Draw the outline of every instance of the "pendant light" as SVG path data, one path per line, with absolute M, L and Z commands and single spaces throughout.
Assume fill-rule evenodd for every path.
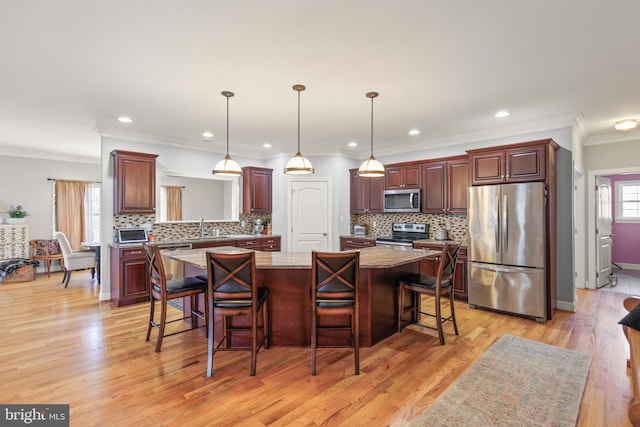
M 300 151 L 300 92 L 305 90 L 305 86 L 301 85 L 294 85 L 293 89 L 298 92 L 298 147 L 297 152 L 287 163 L 284 169 L 284 173 L 289 174 L 310 174 L 314 173 L 314 169 L 311 164 L 309 160 L 303 157 Z
M 226 124 L 227 130 L 226 151 L 226 155 L 224 159 L 218 162 L 213 169 L 212 174 L 216 175 L 229 176 L 242 176 L 242 171 L 238 163 L 231 159 L 229 152 L 229 98 L 234 96 L 234 93 L 229 91 L 224 91 L 220 93 L 227 98 L 227 120 Z
M 368 92 L 365 96 L 371 99 L 371 154 L 369 158 L 364 162 L 363 162 L 358 171 L 358 175 L 364 177 L 380 177 L 385 175 L 385 169 L 383 165 L 373 156 L 373 104 L 374 98 L 380 95 L 376 92 Z

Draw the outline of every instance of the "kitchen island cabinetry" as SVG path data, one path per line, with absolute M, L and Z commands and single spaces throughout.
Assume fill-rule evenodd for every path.
M 468 286 L 467 263 L 467 249 L 465 246 L 461 246 L 456 263 L 456 269 L 454 279 L 454 299 L 466 301 L 468 300 Z M 434 276 L 437 274 L 439 259 L 432 258 L 423 260 L 420 263 L 420 274 Z M 419 249 L 424 249 L 441 251 L 445 242 L 436 242 L 430 243 L 418 242 L 414 242 L 414 248 Z
M 372 247 L 376 245 L 375 239 L 371 238 L 364 237 L 360 237 L 340 236 L 340 249 L 341 251 L 357 249 L 369 247 Z
M 352 214 L 375 213 L 383 213 L 383 194 L 385 183 L 385 177 L 360 177 L 357 173 L 358 169 L 350 169 L 350 209 Z
M 142 245 L 134 247 L 126 247 L 112 246 L 110 254 L 111 270 L 111 300 L 117 307 L 137 303 L 149 301 L 150 289 L 147 278 L 146 267 L 146 257 Z
M 269 303 L 271 318 L 271 346 L 281 346 L 308 347 L 310 343 L 311 329 L 310 291 L 311 287 L 311 253 L 263 252 L 256 252 L 256 278 L 260 285 L 269 289 Z M 437 254 L 430 251 L 396 250 L 374 247 L 360 249 L 359 287 L 358 291 L 360 304 L 359 322 L 360 326 L 360 343 L 362 347 L 370 347 L 397 332 L 397 282 L 400 277 L 419 272 L 419 261 Z M 179 249 L 171 252 L 169 256 L 185 263 L 185 275 L 190 276 L 206 274 L 206 254 L 205 250 Z M 349 346 L 350 334 L 346 331 L 336 330 L 321 336 L 319 346 Z M 213 321 L 216 340 L 221 339 L 222 319 L 217 315 Z M 235 253 L 245 249 L 229 247 L 214 249 L 214 251 L 224 253 Z M 344 323 L 342 316 L 325 316 L 324 322 Z M 241 326 L 246 319 L 233 318 L 231 326 Z M 239 341 L 247 339 L 237 335 Z M 243 341 L 239 345 L 247 344 Z
M 433 214 L 466 214 L 467 210 L 467 190 L 470 184 L 470 177 L 468 156 L 466 155 L 431 161 L 422 164 L 423 198 L 422 212 Z
M 116 215 L 135 214 L 151 214 L 155 213 L 155 189 L 156 159 L 159 155 L 153 154 L 141 153 L 117 150 L 111 152 L 114 162 L 114 212 Z
M 243 213 L 248 214 L 252 213 L 256 214 L 261 213 L 272 213 L 272 169 L 256 167 L 242 167 L 243 175 L 243 181 L 242 185 L 243 191 Z
M 472 177 L 472 185 L 509 183 L 538 181 L 545 181 L 547 174 L 547 154 L 550 140 L 541 140 L 527 143 L 467 151 L 471 163 Z
M 420 178 L 421 172 L 419 164 L 411 164 L 413 165 L 391 166 L 386 166 L 385 181 L 385 190 L 410 189 L 419 189 L 421 184 L 421 180 Z

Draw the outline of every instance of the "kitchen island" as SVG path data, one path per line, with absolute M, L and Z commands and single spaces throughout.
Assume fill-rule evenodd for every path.
M 271 319 L 271 346 L 309 346 L 311 334 L 311 253 L 264 252 L 256 251 L 256 279 L 263 286 L 269 288 L 269 308 Z M 397 332 L 397 279 L 404 275 L 419 272 L 420 261 L 437 255 L 441 252 L 428 250 L 397 250 L 372 247 L 360 249 L 359 297 L 360 301 L 360 345 L 366 347 L 371 346 Z M 164 253 L 163 255 L 185 263 L 185 276 L 206 275 L 206 252 L 229 253 L 246 252 L 250 250 L 234 247 L 218 247 L 202 249 L 180 249 Z M 334 336 L 320 336 L 320 346 L 348 346 L 348 336 L 341 331 L 335 331 Z M 326 322 L 344 323 L 344 319 L 327 317 L 322 320 Z M 217 340 L 220 332 L 220 319 L 215 319 Z M 184 310 L 188 311 L 189 307 L 185 306 Z

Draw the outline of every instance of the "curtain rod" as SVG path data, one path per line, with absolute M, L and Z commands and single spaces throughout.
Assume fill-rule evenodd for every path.
M 47 181 L 56 181 L 60 180 L 71 181 L 77 181 L 75 180 L 61 179 L 51 178 L 47 178 Z M 83 182 L 88 182 L 92 183 L 101 184 L 101 182 L 99 181 L 80 181 Z

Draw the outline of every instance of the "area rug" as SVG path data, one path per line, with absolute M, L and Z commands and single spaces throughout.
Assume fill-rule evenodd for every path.
M 505 335 L 496 342 L 411 425 L 416 426 L 575 426 L 591 362 L 591 356 L 574 351 L 510 335 Z

